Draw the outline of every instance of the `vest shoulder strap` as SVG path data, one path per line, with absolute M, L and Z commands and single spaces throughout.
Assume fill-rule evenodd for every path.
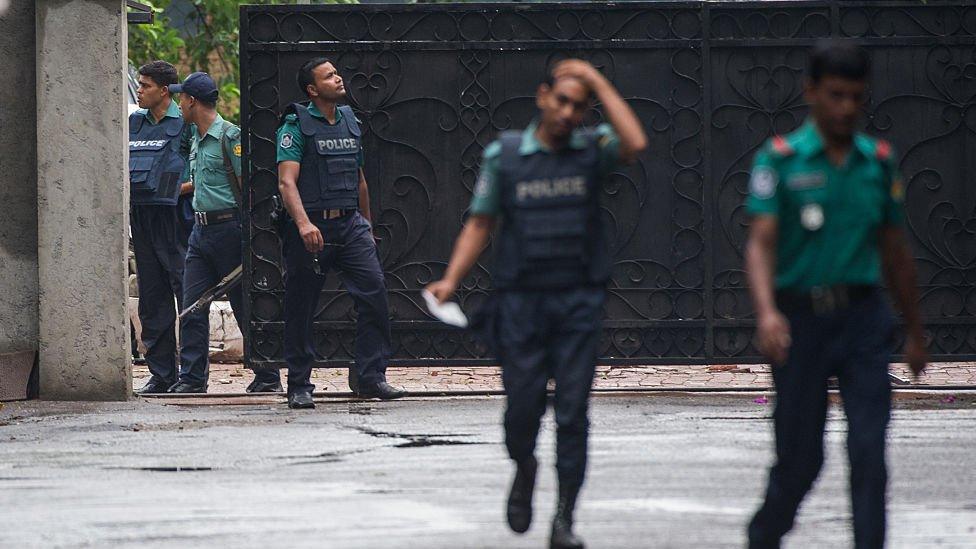
M 298 117 L 298 122 L 299 128 L 303 135 L 310 136 L 315 135 L 315 121 L 313 116 L 309 113 L 306 105 L 299 103 L 294 103 L 289 107 Z
M 501 147 L 501 151 L 499 155 L 500 165 L 502 173 L 507 172 L 516 165 L 520 156 L 519 151 L 522 139 L 522 132 L 514 130 L 507 130 L 500 134 L 498 140 Z M 503 181 L 509 179 L 506 177 L 502 177 Z
M 143 122 L 145 121 L 145 114 L 140 110 L 138 110 L 129 115 L 129 129 L 130 133 L 138 133 L 141 131 Z

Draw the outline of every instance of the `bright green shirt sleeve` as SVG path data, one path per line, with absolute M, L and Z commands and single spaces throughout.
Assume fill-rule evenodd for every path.
M 241 177 L 242 148 L 241 139 L 241 132 L 235 126 L 236 131 L 229 133 L 227 137 L 229 151 L 231 163 L 237 177 Z
M 618 136 L 611 125 L 606 123 L 598 126 L 596 132 L 598 141 L 600 174 L 604 177 L 610 174 L 618 168 L 620 163 L 620 141 Z
M 779 216 L 779 203 L 778 190 L 780 175 L 774 163 L 768 146 L 764 146 L 755 156 L 749 182 L 748 195 L 746 201 L 746 211 L 750 214 L 756 216 L 760 215 Z
M 501 145 L 499 141 L 494 141 L 488 145 L 484 151 L 481 166 L 481 171 L 476 182 L 469 210 L 471 215 L 481 215 L 496 216 L 501 210 L 501 190 L 498 183 L 498 178 L 500 161 Z
M 292 114 L 286 116 L 286 121 L 278 129 L 276 138 L 277 142 L 277 162 L 290 161 L 301 162 L 304 151 L 304 146 L 305 142 L 304 137 L 300 130 L 296 115 Z
M 889 225 L 902 226 L 904 223 L 904 199 L 905 189 L 903 176 L 901 174 L 896 161 L 897 156 L 892 152 L 888 160 L 885 160 L 887 177 L 883 219 L 884 224 Z

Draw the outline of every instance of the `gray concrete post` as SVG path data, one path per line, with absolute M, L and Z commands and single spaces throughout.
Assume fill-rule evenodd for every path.
M 124 94 L 127 46 L 124 0 L 36 0 L 37 140 L 40 398 L 67 400 L 125 400 L 131 393 L 126 273 L 128 204 L 127 165 L 127 121 Z

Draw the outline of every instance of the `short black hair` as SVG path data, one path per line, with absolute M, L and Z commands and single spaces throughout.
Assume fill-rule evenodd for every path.
M 138 70 L 139 74 L 150 78 L 160 87 L 172 85 L 178 82 L 178 75 L 176 69 L 172 64 L 160 60 L 156 60 L 141 66 Z
M 836 76 L 851 80 L 862 81 L 867 78 L 870 67 L 869 55 L 865 49 L 849 41 L 831 40 L 817 42 L 810 57 L 808 76 L 813 83 L 818 83 L 824 76 Z
M 297 78 L 297 83 L 302 93 L 308 96 L 307 86 L 313 84 L 314 80 L 313 73 L 314 69 L 323 64 L 332 62 L 331 60 L 325 57 L 315 57 L 304 63 L 299 70 Z

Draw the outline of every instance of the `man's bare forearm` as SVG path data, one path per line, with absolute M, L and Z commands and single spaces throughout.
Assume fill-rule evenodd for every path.
M 922 337 L 923 330 L 918 306 L 919 298 L 917 286 L 917 273 L 913 259 L 902 229 L 886 228 L 882 236 L 882 260 L 885 279 L 897 306 L 903 317 L 910 335 L 914 337 Z
M 359 209 L 361 214 L 366 220 L 372 224 L 370 205 L 370 200 L 368 186 L 363 173 L 360 169 L 360 178 L 358 190 L 359 190 Z
M 487 216 L 475 215 L 469 218 L 455 244 L 449 264 L 443 278 L 456 287 L 472 268 L 488 243 L 494 223 L 493 219 Z
M 776 262 L 776 243 L 775 236 L 771 235 L 769 227 L 756 227 L 756 223 L 762 224 L 769 221 L 755 220 L 747 243 L 745 254 L 746 271 L 750 292 L 756 313 L 762 315 L 776 310 L 774 291 L 774 277 Z
M 620 139 L 620 158 L 626 162 L 630 162 L 642 151 L 647 147 L 647 137 L 639 120 L 632 109 L 608 80 L 602 78 L 594 84 L 594 92 L 601 103 L 609 121 Z

